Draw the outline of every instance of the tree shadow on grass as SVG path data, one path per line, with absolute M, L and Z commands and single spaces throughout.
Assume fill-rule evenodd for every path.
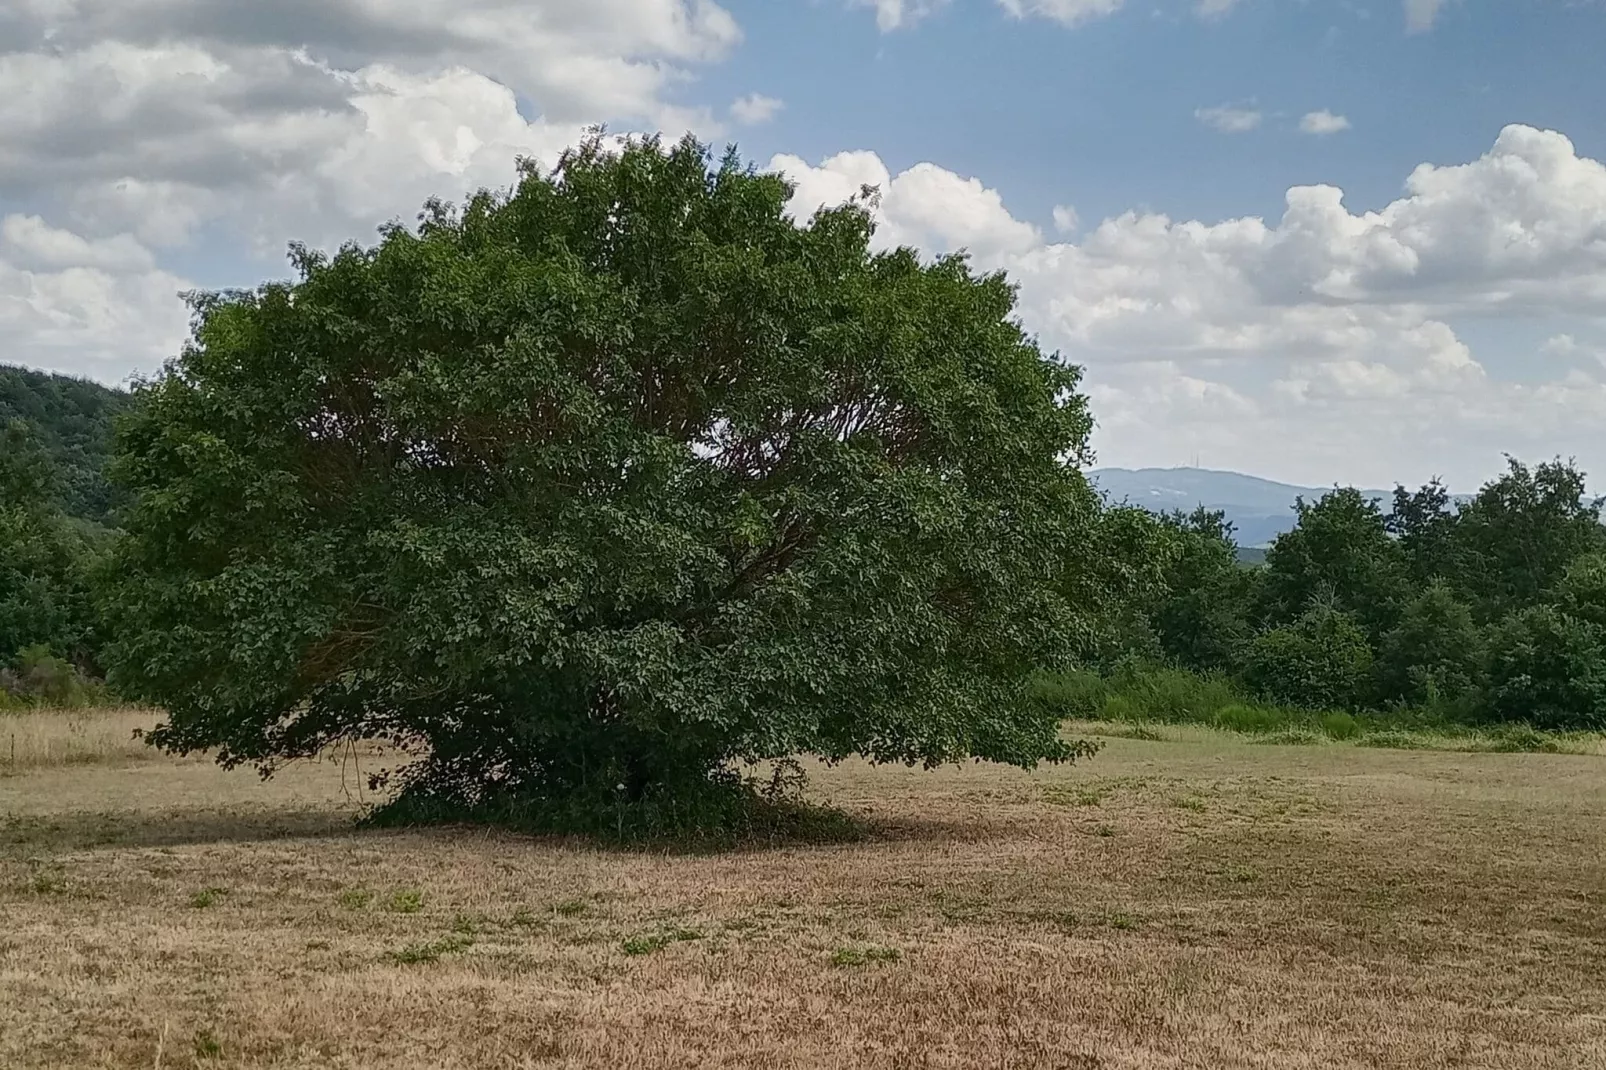
M 327 809 L 265 809 L 229 809 L 139 810 L 100 812 L 72 811 L 41 815 L 14 814 L 0 815 L 0 853 L 90 849 L 106 847 L 144 848 L 350 835 L 357 829 L 352 812 Z
M 535 827 L 525 823 L 483 819 L 427 821 L 392 820 L 360 826 L 367 830 L 399 832 L 448 840 L 488 837 L 504 845 L 541 845 L 569 850 L 677 856 L 707 856 L 919 844 L 982 843 L 1021 838 L 1020 826 L 976 815 L 948 819 L 864 813 L 837 807 L 789 804 L 778 818 L 735 830 L 666 832 L 650 830 L 577 832 Z
M 707 855 L 908 843 L 975 843 L 1016 836 L 1020 831 L 979 815 L 948 819 L 858 813 L 826 806 L 791 807 L 745 828 L 705 832 L 628 832 L 622 836 L 607 828 L 584 832 L 564 831 L 493 819 L 464 819 L 364 821 L 362 812 L 352 808 L 202 808 L 163 810 L 69 811 L 40 815 L 0 814 L 0 854 L 123 848 L 173 847 L 222 843 L 259 843 L 290 839 L 349 837 L 380 839 L 399 834 L 425 836 L 446 841 L 491 838 L 506 844 L 539 844 L 567 849 L 644 854 Z

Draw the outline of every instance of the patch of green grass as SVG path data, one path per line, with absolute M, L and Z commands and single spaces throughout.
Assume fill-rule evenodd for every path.
M 531 928 L 540 926 L 544 921 L 528 908 L 519 908 L 509 917 L 509 923 L 514 926 L 522 928 Z
M 415 889 L 402 889 L 394 891 L 385 904 L 384 909 L 391 913 L 406 914 L 418 913 L 422 909 L 424 898 L 422 891 Z
M 902 958 L 900 949 L 875 946 L 867 946 L 858 948 L 839 948 L 832 953 L 830 961 L 833 966 L 841 968 L 860 967 L 873 964 L 895 962 Z
M 367 889 L 354 888 L 342 890 L 337 898 L 337 902 L 342 908 L 355 911 L 365 909 L 371 902 L 373 898 L 373 893 Z
M 684 928 L 677 928 L 634 936 L 623 940 L 621 946 L 626 955 L 637 956 L 654 953 L 674 943 L 699 940 L 703 935 L 700 931 Z
M 578 899 L 571 899 L 559 903 L 553 908 L 555 913 L 563 917 L 577 917 L 586 913 L 589 908 L 585 901 Z
M 471 937 L 478 935 L 485 925 L 485 920 L 483 916 L 463 913 L 458 913 L 453 917 L 452 930 L 457 933 Z
M 221 1043 L 209 1029 L 201 1029 L 194 1034 L 192 1044 L 195 1060 L 200 1061 L 214 1060 L 223 1057 L 223 1048 Z
M 1174 807 L 1195 812 L 1203 812 L 1208 808 L 1205 800 L 1195 795 L 1176 796 L 1171 802 Z
M 1343 712 L 1332 712 L 1323 715 L 1320 719 L 1321 731 L 1331 739 L 1343 741 L 1353 739 L 1361 734 L 1362 726 L 1353 715 Z
M 1224 707 L 1216 712 L 1214 719 L 1216 727 L 1248 734 L 1263 734 L 1287 728 L 1292 720 L 1287 712 L 1267 707 L 1238 703 Z
M 1035 703 L 1054 712 L 1063 719 L 1078 719 L 1099 717 L 1110 692 L 1109 686 L 1099 674 L 1087 670 L 1063 673 L 1040 673 L 1032 681 L 1030 695 Z
M 1135 915 L 1124 911 L 1113 911 L 1105 914 L 1105 922 L 1111 928 L 1121 931 L 1132 931 L 1141 927 L 1141 919 Z
M 1231 683 L 1222 677 L 1160 667 L 1129 666 L 1116 671 L 1108 680 L 1111 698 L 1106 701 L 1103 716 L 1110 719 L 1149 721 L 1178 724 L 1191 723 L 1210 723 L 1221 709 L 1243 701 Z
M 387 952 L 385 958 L 390 962 L 401 965 L 432 963 L 438 961 L 443 955 L 461 952 L 473 946 L 473 939 L 461 934 L 452 934 L 435 941 L 410 946 L 394 951 Z
M 192 894 L 188 905 L 193 909 L 207 909 L 217 904 L 227 894 L 227 890 L 219 887 L 210 887 Z

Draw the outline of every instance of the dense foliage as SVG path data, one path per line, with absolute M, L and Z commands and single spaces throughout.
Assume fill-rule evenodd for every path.
M 1560 460 L 1531 467 L 1514 461 L 1460 508 L 1437 481 L 1414 491 L 1397 488 L 1390 510 L 1353 488 L 1337 488 L 1314 502 L 1296 503 L 1297 524 L 1268 548 L 1263 567 L 1242 567 L 1223 517 L 1204 510 L 1164 518 L 1164 538 L 1173 548 L 1163 593 L 1149 605 L 1148 618 L 1163 663 L 1198 673 L 1217 673 L 1267 702 L 1309 709 L 1409 709 L 1441 721 L 1520 723 L 1548 729 L 1606 728 L 1606 530 L 1600 522 L 1600 503 L 1586 498 L 1584 473 Z M 1127 661 L 1146 656 L 1138 643 L 1121 652 Z
M 62 702 L 77 696 L 79 678 L 93 666 L 100 636 L 90 583 L 107 535 L 94 524 L 69 517 L 60 509 L 60 471 L 30 426 L 17 419 L 0 424 L 0 705 L 23 698 Z
M 84 380 L 14 367 L 0 366 L 0 429 L 15 423 L 25 424 L 44 464 L 52 471 L 50 495 L 68 516 L 104 524 L 110 522 L 121 497 L 105 476 L 112 448 L 114 418 L 129 405 L 129 394 Z
M 1012 286 L 954 256 L 925 263 L 912 251 L 870 252 L 871 218 L 862 203 L 823 211 L 801 227 L 787 216 L 788 183 L 685 143 L 637 142 L 613 152 L 593 140 L 548 174 L 527 169 L 513 191 L 428 207 L 417 230 L 393 226 L 376 247 L 296 253 L 297 281 L 199 299 L 194 343 L 139 395 L 124 429 L 120 476 L 136 496 L 116 558 L 112 661 L 118 686 L 169 711 L 154 739 L 175 751 L 216 747 L 224 761 L 273 765 L 347 739 L 384 739 L 416 752 L 401 796 L 413 809 L 665 803 L 705 796 L 735 762 L 799 754 L 933 764 L 975 757 L 1025 766 L 1075 755 L 1054 718 L 1023 699 L 1029 673 L 1098 643 L 1105 601 L 1150 584 L 1158 571 L 1147 517 L 1104 511 L 1080 474 L 1091 424 L 1075 370 L 1043 354 L 1015 323 Z

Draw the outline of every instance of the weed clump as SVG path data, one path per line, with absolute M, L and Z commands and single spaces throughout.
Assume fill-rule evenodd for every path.
M 423 902 L 423 893 L 416 889 L 402 889 L 394 892 L 385 904 L 385 910 L 392 913 L 403 914 L 411 914 L 419 912 L 422 908 Z
M 703 934 L 696 930 L 684 928 L 675 928 L 648 934 L 644 934 L 628 938 L 622 941 L 621 947 L 626 955 L 635 956 L 650 954 L 663 949 L 674 943 L 700 940 Z
M 444 955 L 462 952 L 473 946 L 474 940 L 462 934 L 454 933 L 435 941 L 410 946 L 386 953 L 385 958 L 394 964 L 403 965 L 430 963 L 436 962 Z
M 1321 731 L 1329 738 L 1342 741 L 1352 739 L 1361 734 L 1362 727 L 1354 716 L 1345 712 L 1332 712 L 1323 715 L 1320 720 Z
M 901 951 L 895 948 L 868 946 L 860 948 L 839 948 L 833 952 L 830 960 L 832 965 L 839 968 L 861 967 L 879 963 L 889 963 L 899 961 L 902 956 Z
M 207 909 L 217 904 L 227 893 L 226 889 L 215 887 L 209 887 L 195 893 L 191 898 L 189 904 L 192 909 Z
M 337 898 L 338 905 L 345 909 L 354 911 L 365 909 L 372 901 L 373 893 L 365 889 L 353 888 L 343 890 Z

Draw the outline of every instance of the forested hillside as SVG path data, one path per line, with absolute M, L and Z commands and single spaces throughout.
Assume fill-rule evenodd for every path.
M 26 425 L 27 436 L 44 456 L 54 474 L 49 491 L 67 515 L 106 524 L 116 505 L 117 497 L 105 478 L 105 465 L 111 449 L 113 417 L 126 407 L 130 395 L 86 380 L 0 365 L 0 429 L 20 421 Z
M 129 395 L 82 380 L 10 367 L 0 367 L 0 708 L 17 699 L 65 704 L 83 700 L 93 692 L 102 637 L 93 592 L 94 574 L 111 537 L 120 497 L 106 479 L 114 416 L 128 405 Z

